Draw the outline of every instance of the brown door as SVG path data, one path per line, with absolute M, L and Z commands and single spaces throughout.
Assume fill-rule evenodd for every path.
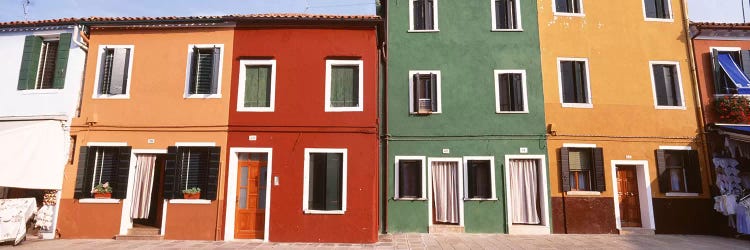
M 252 153 L 250 154 L 241 155 L 238 167 L 238 179 L 237 198 L 235 229 L 235 238 L 240 239 L 264 239 L 266 187 L 267 165 L 265 154 Z
M 641 220 L 638 186 L 638 181 L 635 166 L 617 166 L 618 197 L 619 202 L 621 226 L 624 227 L 642 227 Z

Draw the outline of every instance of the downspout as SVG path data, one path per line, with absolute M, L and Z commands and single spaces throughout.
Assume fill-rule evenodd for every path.
M 88 52 L 88 45 L 87 47 L 88 42 L 88 38 L 86 38 L 84 32 L 79 27 L 83 25 L 75 25 L 73 33 L 74 33 L 74 35 L 72 41 L 78 46 L 85 52 Z M 80 38 L 83 42 L 80 41 L 79 40 Z M 82 42 L 87 43 L 85 44 Z

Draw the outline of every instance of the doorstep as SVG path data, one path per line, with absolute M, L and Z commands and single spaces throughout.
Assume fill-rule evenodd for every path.
M 429 227 L 429 233 L 463 233 L 465 232 L 465 228 L 464 226 L 454 225 L 433 225 Z
M 620 231 L 620 235 L 654 235 L 655 233 L 653 229 L 642 228 L 634 227 L 624 227 L 619 230 Z

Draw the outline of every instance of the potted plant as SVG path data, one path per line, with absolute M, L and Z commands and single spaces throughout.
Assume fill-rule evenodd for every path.
M 97 185 L 93 187 L 91 192 L 94 196 L 94 198 L 101 199 L 107 199 L 111 198 L 112 189 L 108 182 L 104 182 L 106 183 L 100 183 Z
M 199 199 L 200 197 L 200 193 L 201 191 L 199 187 L 191 187 L 193 188 L 189 188 L 182 191 L 183 193 L 184 199 Z

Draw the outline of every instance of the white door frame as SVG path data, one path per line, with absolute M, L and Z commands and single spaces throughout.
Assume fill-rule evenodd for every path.
M 432 174 L 431 170 L 433 162 L 456 162 L 458 168 L 457 170 L 459 175 L 458 177 L 459 181 L 458 185 L 459 197 L 459 226 L 464 226 L 464 198 L 463 182 L 464 178 L 463 167 L 463 158 L 433 157 L 428 158 L 427 175 L 427 192 L 428 226 L 433 226 L 432 217 Z
M 135 170 L 137 162 L 137 154 L 166 154 L 168 150 L 164 149 L 131 149 L 131 155 L 128 180 L 128 186 L 126 196 L 126 198 L 122 200 L 122 210 L 120 228 L 120 235 L 126 235 L 129 229 L 133 228 L 133 222 L 130 217 L 131 211 L 134 184 L 135 180 Z M 166 207 L 166 199 L 163 205 L 161 229 L 160 230 L 161 235 L 164 235 L 165 231 Z
M 617 178 L 616 174 L 618 165 L 634 165 L 636 168 L 636 175 L 638 180 L 639 200 L 642 228 L 645 229 L 655 230 L 654 212 L 653 210 L 651 188 L 651 180 L 649 174 L 650 173 L 648 161 L 644 160 L 611 160 L 611 173 L 613 185 L 613 194 L 616 224 L 616 228 L 620 230 L 622 229 L 621 222 L 621 215 L 619 205 L 619 200 Z
M 272 190 L 271 179 L 273 178 L 272 165 L 272 148 L 235 147 L 231 147 L 228 171 L 228 178 L 226 206 L 226 212 L 225 217 L 226 219 L 224 231 L 224 241 L 231 241 L 235 240 L 234 236 L 235 232 L 235 221 L 236 205 L 235 198 L 237 195 L 237 184 L 238 173 L 237 166 L 239 162 L 238 153 L 266 153 L 268 158 L 267 160 L 266 197 L 264 235 L 263 242 L 268 242 L 269 240 L 270 225 L 271 199 Z
M 543 155 L 505 155 L 505 202 L 507 215 L 506 219 L 508 227 L 509 234 L 550 234 L 549 201 L 548 179 L 547 176 L 546 157 Z M 512 220 L 512 212 L 510 180 L 510 169 L 509 165 L 511 160 L 537 160 L 539 165 L 537 166 L 539 190 L 540 196 L 539 195 L 541 209 L 540 213 L 542 216 L 540 225 L 513 225 Z

